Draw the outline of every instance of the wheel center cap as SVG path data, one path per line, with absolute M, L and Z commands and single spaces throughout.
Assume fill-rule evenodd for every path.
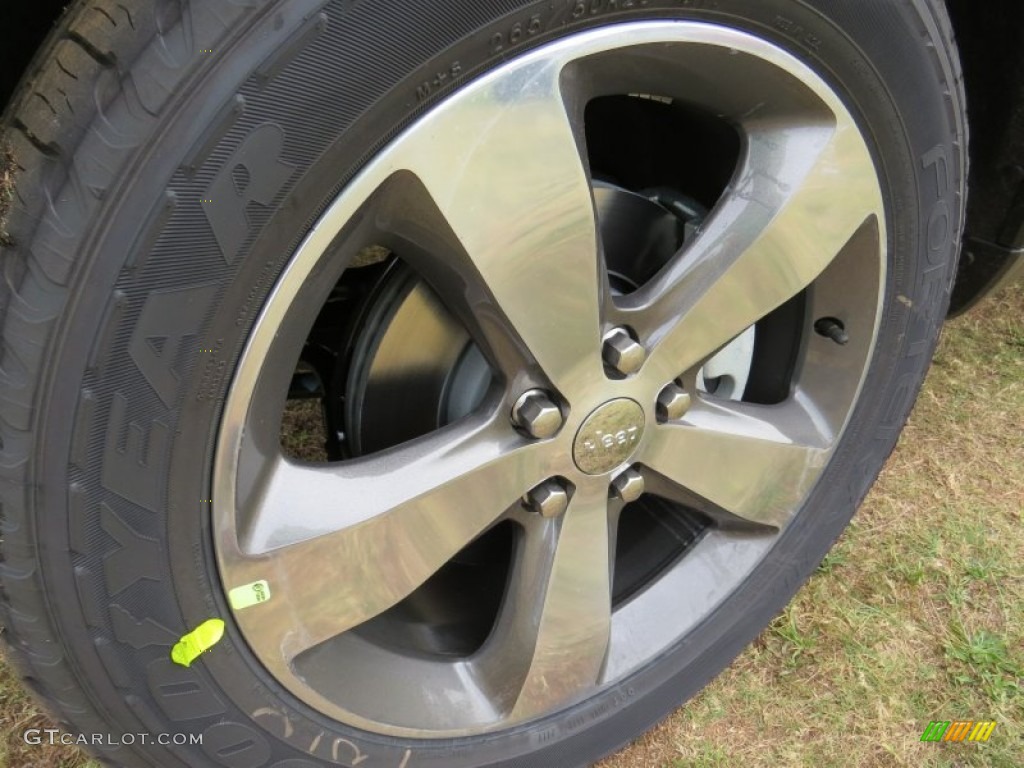
M 632 399 L 620 398 L 605 403 L 594 410 L 581 425 L 574 440 L 573 457 L 578 468 L 586 474 L 597 475 L 605 473 L 625 462 L 638 446 L 645 427 L 645 415 L 641 406 Z

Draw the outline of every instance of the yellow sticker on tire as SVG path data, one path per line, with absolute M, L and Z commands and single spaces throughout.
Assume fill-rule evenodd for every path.
M 171 659 L 177 664 L 188 667 L 203 653 L 211 649 L 223 636 L 226 624 L 220 619 L 209 619 L 201 624 L 194 630 L 184 635 L 173 647 L 171 651 Z

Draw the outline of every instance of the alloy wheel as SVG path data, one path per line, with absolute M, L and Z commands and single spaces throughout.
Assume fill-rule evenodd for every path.
M 527 53 L 458 89 L 382 149 L 326 210 L 273 290 L 241 358 L 218 432 L 213 505 L 216 554 L 225 591 L 236 596 L 258 584 L 268 600 L 235 600 L 234 618 L 259 661 L 290 693 L 329 716 L 367 731 L 426 739 L 495 731 L 553 713 L 643 668 L 687 634 L 745 579 L 804 505 L 854 409 L 874 346 L 885 270 L 885 217 L 876 167 L 855 118 L 824 80 L 781 48 L 746 33 L 697 22 L 641 22 L 583 32 Z M 600 168 L 589 142 L 595 102 L 625 98 L 696 111 L 736 133 L 737 157 L 709 214 L 690 204 L 688 190 L 634 189 Z M 281 418 L 298 373 L 312 372 L 313 390 L 340 403 L 330 439 L 339 448 L 327 461 L 298 460 L 281 450 Z M 321 369 L 296 365 L 333 294 L 367 269 L 374 276 L 334 353 L 347 361 L 340 385 Z M 469 592 L 466 581 L 443 585 L 451 563 L 469 564 L 491 597 L 480 599 L 474 639 L 459 641 L 459 625 L 398 616 L 415 595 Z M 641 510 L 652 522 L 626 546 L 622 531 Z M 437 346 L 402 343 L 403 335 L 432 334 Z M 707 383 L 727 377 L 734 383 L 721 391 Z

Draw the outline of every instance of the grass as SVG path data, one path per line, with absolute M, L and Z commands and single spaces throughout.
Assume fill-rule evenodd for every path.
M 627 749 L 601 763 L 600 768 L 846 767 L 1017 768 L 1024 764 L 1024 350 L 1024 287 L 1015 287 L 947 326 L 933 369 L 900 444 L 853 524 L 795 599 L 730 668 L 697 697 Z M 26 727 L 44 727 L 45 718 L 7 670 L 0 666 L 0 766 L 81 768 L 90 764 L 71 749 L 23 746 L 19 737 Z M 922 743 L 918 740 L 930 720 L 993 719 L 999 723 L 987 744 Z

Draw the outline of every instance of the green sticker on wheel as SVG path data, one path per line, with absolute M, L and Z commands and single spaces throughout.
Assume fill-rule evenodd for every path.
M 260 580 L 231 589 L 228 593 L 229 603 L 234 610 L 240 610 L 269 600 L 272 595 L 267 580 Z

